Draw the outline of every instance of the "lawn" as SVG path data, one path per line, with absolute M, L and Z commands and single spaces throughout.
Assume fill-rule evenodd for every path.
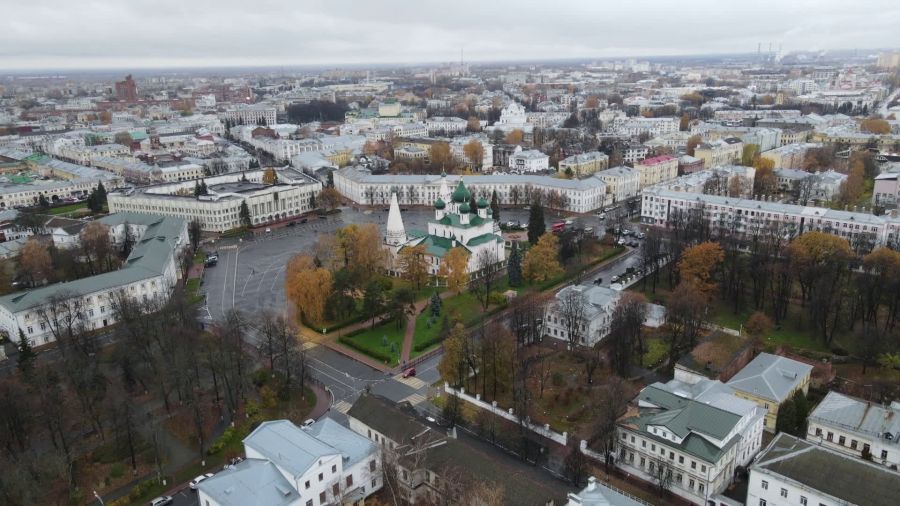
M 342 336 L 339 341 L 344 344 L 391 366 L 395 366 L 399 363 L 399 359 L 402 349 L 405 327 L 398 328 L 395 322 L 391 321 L 377 325 L 373 328 L 367 328 L 357 333 L 352 333 L 346 336 Z
M 668 353 L 668 346 L 662 338 L 651 338 L 646 341 L 647 351 L 642 357 L 641 361 L 643 367 L 653 368 L 659 366 Z
M 77 212 L 75 211 L 83 210 L 87 211 L 87 202 L 81 202 L 79 203 L 75 203 L 52 208 L 47 210 L 46 214 L 53 215 L 62 215 Z

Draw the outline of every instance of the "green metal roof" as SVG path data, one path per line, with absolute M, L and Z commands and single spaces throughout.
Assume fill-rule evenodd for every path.
M 465 246 L 472 247 L 491 242 L 501 242 L 502 238 L 501 237 L 491 233 L 483 234 L 484 235 L 477 236 L 469 240 Z
M 439 224 L 462 228 L 477 226 L 484 224 L 486 220 L 476 215 L 470 215 L 468 224 L 462 224 L 459 219 L 458 215 L 452 213 L 447 213 L 442 219 L 435 221 Z

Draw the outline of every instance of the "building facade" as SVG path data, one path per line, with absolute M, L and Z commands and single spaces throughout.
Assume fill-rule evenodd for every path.
M 639 189 L 673 179 L 678 176 L 678 159 L 667 155 L 657 156 L 658 157 L 647 158 L 639 162 L 634 163 L 634 170 L 639 174 Z
M 806 440 L 846 454 L 886 466 L 896 471 L 900 463 L 900 402 L 895 401 L 888 405 L 879 404 L 847 396 L 831 390 L 808 417 Z

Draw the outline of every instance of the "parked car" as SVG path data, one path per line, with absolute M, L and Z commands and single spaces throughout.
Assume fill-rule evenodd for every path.
M 615 275 L 610 279 L 611 283 L 615 283 L 619 281 L 620 277 L 621 276 Z
M 288 225 L 285 226 L 291 227 L 295 226 L 297 224 L 296 221 L 292 221 L 286 224 Z
M 265 234 L 266 232 L 267 234 L 272 232 L 271 228 L 266 228 L 265 230 Z
M 601 277 L 599 277 L 594 280 L 594 284 L 598 284 L 596 285 L 602 284 L 603 280 L 603 278 Z
M 303 422 L 302 427 L 308 427 L 315 423 L 315 420 L 313 419 L 308 419 Z
M 407 378 L 414 377 L 416 374 L 416 368 L 412 367 L 405 370 L 402 375 L 402 378 Z
M 218 256 L 216 255 L 211 255 L 206 258 L 205 265 L 207 267 L 212 267 L 216 265 L 217 265 L 218 260 Z
M 191 481 L 189 485 L 191 490 L 196 490 L 198 485 L 203 481 L 214 476 L 214 473 L 207 473 L 196 477 Z
M 308 219 L 306 218 L 302 218 L 300 221 L 301 224 L 304 224 L 308 222 Z
M 170 496 L 161 496 L 156 498 L 155 498 L 149 502 L 149 506 L 164 506 L 169 505 L 173 503 L 173 498 Z

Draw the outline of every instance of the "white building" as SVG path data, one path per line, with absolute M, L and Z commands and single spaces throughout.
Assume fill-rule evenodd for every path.
M 606 184 L 597 176 L 579 180 L 562 179 L 548 176 L 504 174 L 495 173 L 490 175 L 466 176 L 446 176 L 447 184 L 452 187 L 462 179 L 468 189 L 480 197 L 490 199 L 495 190 L 502 205 L 522 205 L 530 203 L 536 193 L 548 194 L 554 192 L 560 195 L 564 209 L 572 212 L 583 213 L 602 208 L 607 203 Z M 397 193 L 399 204 L 412 205 L 432 205 L 440 195 L 441 175 L 374 175 L 357 167 L 346 167 L 334 172 L 334 185 L 345 198 L 362 205 L 388 205 L 393 193 Z
M 652 483 L 660 471 L 672 479 L 671 492 L 697 504 L 705 504 L 731 484 L 736 469 L 750 462 L 761 444 L 764 413 L 752 403 L 735 397 L 718 381 L 694 387 L 673 381 L 668 384 L 656 383 L 641 390 L 628 412 L 617 424 L 619 433 L 616 465 L 622 469 Z
M 471 161 L 465 153 L 465 146 L 471 142 L 477 142 L 481 144 L 483 155 L 480 164 L 480 168 L 493 167 L 493 144 L 490 143 L 486 135 L 480 134 L 475 135 L 463 136 L 453 138 L 449 143 L 452 156 L 459 162 L 465 164 L 471 164 Z
M 617 117 L 613 122 L 613 131 L 620 135 L 637 136 L 644 134 L 654 137 L 679 131 L 679 118 L 653 118 L 633 117 L 629 118 Z
M 510 155 L 508 163 L 511 170 L 515 170 L 524 173 L 533 173 L 547 171 L 549 168 L 549 156 L 538 150 L 522 150 L 521 146 L 517 146 L 514 153 Z
M 19 329 L 34 346 L 42 345 L 56 340 L 56 336 L 71 322 L 86 330 L 100 329 L 116 323 L 113 303 L 119 295 L 144 301 L 166 299 L 174 287 L 179 275 L 177 259 L 180 252 L 187 244 L 187 221 L 180 219 L 132 213 L 116 213 L 99 220 L 110 227 L 111 242 L 121 243 L 125 236 L 124 228 L 128 225 L 133 236 L 138 238 L 129 257 L 119 270 L 63 283 L 58 283 L 0 297 L 0 328 L 12 341 L 19 341 Z
M 379 450 L 371 441 L 329 418 L 323 418 L 310 426 L 302 429 L 287 420 L 265 421 L 243 440 L 247 459 L 203 481 L 197 486 L 199 503 L 205 506 L 244 506 L 254 504 L 270 506 L 339 505 L 363 505 L 365 499 L 383 487 L 383 478 Z
M 760 454 L 750 469 L 746 506 L 844 506 L 849 505 L 890 506 L 895 505 L 900 494 L 900 474 L 877 465 L 857 459 L 781 432 L 772 441 Z
M 208 189 L 208 195 L 194 196 L 194 190 L 199 180 L 191 180 L 116 191 L 108 193 L 108 203 L 110 212 L 128 211 L 180 217 L 188 221 L 196 219 L 200 222 L 203 230 L 221 232 L 242 226 L 240 218 L 241 203 L 246 203 L 250 214 L 251 225 L 255 226 L 296 217 L 313 210 L 312 199 L 323 188 L 320 182 L 294 169 L 276 169 L 277 184 L 267 184 L 262 182 L 264 170 L 224 174 L 203 179 Z
M 437 116 L 426 119 L 425 124 L 427 131 L 427 135 L 452 135 L 465 133 L 467 128 L 468 122 L 462 118 L 454 117 L 447 117 Z
M 645 159 L 639 162 L 634 163 L 634 169 L 639 175 L 639 188 L 642 189 L 649 186 L 674 179 L 678 176 L 678 159 L 672 156 L 664 155 L 654 157 Z
M 619 291 L 602 286 L 568 285 L 556 293 L 554 301 L 547 306 L 544 319 L 544 335 L 578 345 L 592 347 L 608 335 L 613 311 L 621 295 Z
M 900 466 L 900 403 L 895 401 L 888 405 L 866 401 L 830 391 L 808 417 L 807 440 L 855 457 L 865 458 L 869 456 L 868 460 L 887 466 L 895 470 Z
M 276 122 L 276 108 L 263 105 L 238 105 L 229 108 L 224 112 L 219 114 L 223 121 L 228 121 L 232 124 L 255 125 L 262 123 L 266 125 L 274 125 Z
M 619 166 L 596 173 L 595 176 L 602 180 L 606 185 L 608 194 L 611 196 L 609 203 L 614 204 L 637 196 L 640 191 L 640 178 L 638 172 L 629 167 L 623 166 Z

